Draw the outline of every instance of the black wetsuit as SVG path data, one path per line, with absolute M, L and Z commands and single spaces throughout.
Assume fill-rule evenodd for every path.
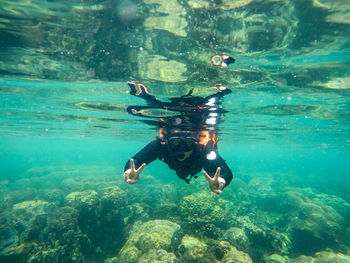
M 208 149 L 204 146 L 200 145 L 195 148 L 189 157 L 182 161 L 180 161 L 176 158 L 174 158 L 173 154 L 164 143 L 163 145 L 161 139 L 156 139 L 147 145 L 133 157 L 135 163 L 135 167 L 137 168 L 144 163 L 148 164 L 157 159 L 159 159 L 167 164 L 172 169 L 176 171 L 177 175 L 188 183 L 192 177 L 203 169 L 212 177 L 215 173 L 217 168 L 221 167 L 220 177 L 224 178 L 226 182 L 225 186 L 229 185 L 233 177 L 232 173 L 225 161 L 220 156 L 215 148 Z M 125 166 L 124 171 L 130 168 L 130 161 L 128 161 Z M 217 157 L 212 159 L 213 156 Z M 209 153 L 209 158 L 207 157 Z

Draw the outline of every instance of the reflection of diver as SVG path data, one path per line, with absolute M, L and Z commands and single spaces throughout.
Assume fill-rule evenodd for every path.
M 130 159 L 126 164 L 124 170 L 124 179 L 126 183 L 134 184 L 138 181 L 139 175 L 145 166 L 158 158 L 164 162 L 172 169 L 176 171 L 178 177 L 189 183 L 193 176 L 197 178 L 196 174 L 204 169 L 203 173 L 208 181 L 213 192 L 219 194 L 225 186 L 229 185 L 233 176 L 231 170 L 218 153 L 217 144 L 218 139 L 216 127 L 220 116 L 223 111 L 220 107 L 220 98 L 221 98 L 232 91 L 219 84 L 212 87 L 218 91 L 216 94 L 208 96 L 204 98 L 191 96 L 192 90 L 187 95 L 177 98 L 170 98 L 170 102 L 162 102 L 156 99 L 145 85 L 139 82 L 128 82 L 132 94 L 146 100 L 148 106 L 129 106 L 127 111 L 131 114 L 148 118 L 144 122 L 151 124 L 156 125 L 159 130 L 159 135 L 156 140 L 151 142 Z M 162 109 L 168 112 L 175 113 L 169 117 L 150 116 L 150 112 L 155 109 Z
M 214 55 L 213 55 L 210 60 L 213 65 L 221 68 L 227 68 L 228 66 L 229 65 L 235 62 L 235 59 L 223 53 L 219 53 Z

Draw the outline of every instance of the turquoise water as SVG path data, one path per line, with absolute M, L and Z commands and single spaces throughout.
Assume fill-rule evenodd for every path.
M 14 1 L 1 0 L 0 8 L 0 262 L 104 262 L 109 263 L 162 262 L 201 263 L 252 262 L 257 263 L 350 262 L 350 19 L 350 3 L 346 1 L 307 0 L 241 1 L 114 0 L 104 1 Z M 208 86 L 221 82 L 233 91 L 223 99 L 222 107 L 226 110 L 218 127 L 219 152 L 234 173 L 234 179 L 219 196 L 211 192 L 208 184 L 201 174 L 188 185 L 158 159 L 144 169 L 137 184 L 128 186 L 123 180 L 124 164 L 138 151 L 157 136 L 158 131 L 143 122 L 141 117 L 129 115 L 126 110 L 129 105 L 145 105 L 143 100 L 129 94 L 128 80 L 136 80 L 145 83 L 156 97 L 162 99 L 185 95 L 191 88 L 197 97 L 212 94 Z M 210 56 L 223 51 L 237 60 L 226 69 L 215 68 L 210 62 Z

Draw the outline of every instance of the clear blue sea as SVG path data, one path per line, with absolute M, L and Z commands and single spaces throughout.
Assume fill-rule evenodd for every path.
M 310 263 L 327 263 L 350 262 L 350 1 L 334 0 L 247 0 L 243 1 L 223 0 L 72 0 L 0 0 L 0 262 L 12 262 L 197 263 Z M 195 96 L 205 96 L 214 93 L 206 87 L 220 83 L 233 91 L 222 100 L 221 107 L 226 110 L 218 126 L 218 151 L 233 172 L 234 178 L 219 196 L 212 193 L 202 173 L 188 185 L 159 159 L 145 167 L 136 185 L 124 184 L 123 177 L 125 163 L 158 135 L 158 130 L 143 122 L 144 118 L 127 114 L 127 106 L 146 104 L 143 100 L 129 94 L 128 81 L 139 81 L 145 84 L 155 96 L 163 101 L 185 95 L 192 89 Z M 210 57 L 223 52 L 237 60 L 226 68 L 218 68 L 211 64 Z

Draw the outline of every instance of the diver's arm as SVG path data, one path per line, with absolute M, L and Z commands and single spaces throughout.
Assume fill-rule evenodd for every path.
M 151 142 L 142 149 L 131 158 L 134 160 L 135 166 L 137 168 L 144 163 L 147 165 L 153 161 L 157 159 L 159 154 L 161 145 L 159 140 L 154 140 Z M 130 169 L 130 160 L 125 164 L 124 171 Z
M 232 91 L 232 90 L 220 84 L 216 84 L 216 85 L 210 87 L 207 89 L 216 89 L 218 92 L 214 94 L 210 95 L 206 97 L 205 98 L 206 101 L 208 101 L 213 98 L 215 98 L 220 99 L 226 95 L 231 93 Z
M 123 175 L 125 183 L 133 184 L 137 183 L 140 174 L 146 165 L 155 160 L 158 156 L 158 155 L 160 148 L 160 143 L 158 140 L 154 140 L 146 146 L 134 156 L 127 162 L 124 168 L 124 175 Z
M 147 101 L 147 103 L 153 106 L 158 106 L 162 105 L 162 102 L 157 99 L 156 98 L 156 97 L 151 94 L 150 89 L 146 87 L 146 85 L 140 82 L 134 81 L 129 81 L 128 84 L 130 88 L 130 94 L 141 98 Z

